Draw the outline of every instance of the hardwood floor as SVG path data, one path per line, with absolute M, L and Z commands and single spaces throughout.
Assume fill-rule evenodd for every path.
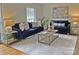
M 74 52 L 74 55 L 79 55 L 79 34 L 77 37 L 77 41 Z
M 24 53 L 14 48 L 6 46 L 7 45 L 0 44 L 0 55 L 24 55 Z

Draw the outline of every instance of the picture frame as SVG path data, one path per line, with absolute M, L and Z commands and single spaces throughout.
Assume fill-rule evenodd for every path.
M 65 7 L 54 7 L 53 10 L 53 18 L 68 18 L 69 14 L 68 15 L 69 10 L 68 6 L 63 6 Z

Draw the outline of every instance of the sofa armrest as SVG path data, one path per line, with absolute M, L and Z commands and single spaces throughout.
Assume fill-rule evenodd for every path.
M 20 29 L 13 27 L 12 26 L 12 30 L 16 31 L 20 31 Z

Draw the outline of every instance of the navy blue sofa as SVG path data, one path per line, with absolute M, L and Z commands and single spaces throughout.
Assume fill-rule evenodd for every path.
M 67 21 L 56 20 L 52 21 L 57 24 L 59 24 L 61 25 L 57 25 L 55 26 L 54 24 L 54 29 L 58 30 L 57 33 L 64 34 L 70 33 L 70 23 Z M 60 26 L 62 25 L 60 24 L 66 24 L 64 26 Z
M 15 33 L 13 33 L 14 37 L 19 40 L 24 39 L 30 36 L 40 32 L 43 31 L 43 27 L 39 26 L 40 27 L 32 27 L 32 24 L 30 23 L 28 23 L 29 27 L 27 30 L 21 31 L 21 29 L 19 27 L 19 23 L 16 23 L 16 24 L 12 26 L 12 30 L 18 31 Z

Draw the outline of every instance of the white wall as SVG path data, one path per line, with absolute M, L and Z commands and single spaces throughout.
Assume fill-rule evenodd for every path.
M 37 19 L 42 17 L 46 17 L 50 20 L 52 20 L 52 14 L 53 16 L 52 9 L 54 7 L 61 7 L 68 6 L 69 8 L 69 15 L 79 14 L 79 6 L 78 8 L 79 4 L 72 4 L 62 3 L 64 4 L 60 3 L 48 3 L 50 4 L 45 3 L 41 4 L 43 3 L 39 4 L 31 3 L 25 3 L 27 4 L 23 3 L 18 3 L 14 4 L 10 3 L 12 4 L 3 4 L 3 14 L 4 18 L 6 15 L 7 17 L 10 16 L 8 17 L 13 17 L 13 19 L 15 22 L 19 22 L 26 21 L 25 14 L 25 8 L 28 7 L 32 7 L 36 8 L 36 14 L 37 18 L 36 16 Z M 7 15 L 8 15 L 9 16 L 7 16 Z
M 6 17 L 12 17 L 15 22 L 19 22 L 26 21 L 25 10 L 25 8 L 30 7 L 32 7 L 36 9 L 36 14 L 37 18 L 36 16 L 37 19 L 43 16 L 41 15 L 42 13 L 42 12 L 40 4 L 36 4 L 30 3 L 32 4 L 28 3 L 27 4 L 19 3 L 13 4 L 15 3 L 11 4 L 13 3 L 9 4 L 3 4 L 3 16 Z
M 52 8 L 55 7 L 61 7 L 68 6 L 69 8 L 69 14 L 70 16 L 76 14 L 78 14 L 79 16 L 79 4 L 71 4 L 63 3 L 65 4 L 61 3 L 56 4 L 58 3 L 50 3 L 48 4 L 43 4 L 42 9 L 43 7 L 43 16 L 47 17 L 49 20 L 52 20 L 53 13 L 52 12 Z

